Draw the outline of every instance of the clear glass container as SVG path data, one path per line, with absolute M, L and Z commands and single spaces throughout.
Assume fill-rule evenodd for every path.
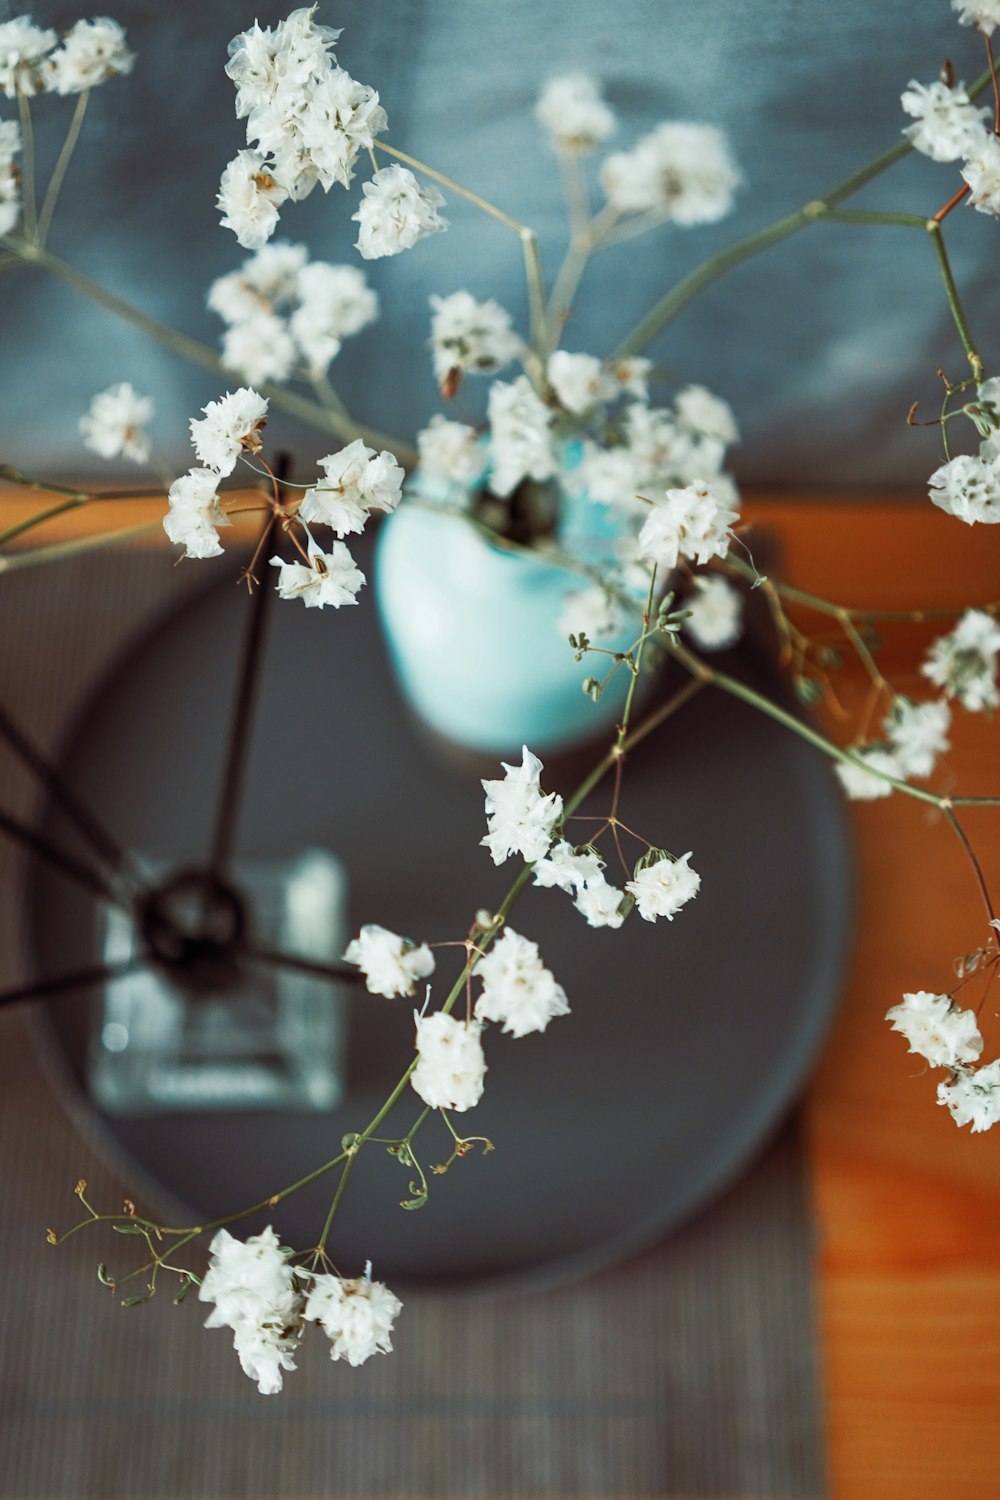
M 197 870 L 170 871 L 163 863 L 143 865 L 150 885 L 132 912 L 108 908 L 101 916 L 100 950 L 107 965 L 124 966 L 137 959 L 138 967 L 108 982 L 95 999 L 89 1059 L 89 1089 L 96 1103 L 110 1114 L 131 1115 L 200 1110 L 331 1110 L 342 1096 L 349 994 L 348 985 L 258 956 L 278 952 L 321 964 L 338 964 L 346 946 L 346 873 L 340 861 L 324 850 L 311 850 L 289 859 L 235 861 L 230 881 L 220 882 Z

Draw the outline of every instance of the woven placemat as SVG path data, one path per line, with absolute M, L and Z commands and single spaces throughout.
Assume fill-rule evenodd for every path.
M 174 1309 L 167 1297 L 124 1313 L 98 1285 L 94 1269 L 109 1247 L 83 1235 L 56 1250 L 44 1244 L 45 1225 L 67 1223 L 77 1207 L 72 1184 L 86 1176 L 101 1202 L 116 1202 L 130 1185 L 115 1181 L 69 1122 L 42 1078 L 20 1016 L 0 1017 L 0 1133 L 6 1166 L 1 1234 L 7 1295 L 0 1301 L 0 1492 L 6 1497 L 208 1497 L 601 1495 L 809 1500 L 823 1493 L 820 1405 L 817 1389 L 811 1227 L 797 1130 L 788 1127 L 744 1180 L 669 1242 L 613 1271 L 559 1290 L 522 1297 L 412 1298 L 397 1328 L 396 1352 L 356 1370 L 329 1363 L 319 1339 L 310 1341 L 282 1397 L 264 1400 L 239 1372 L 225 1331 L 203 1332 L 197 1303 Z M 54 745 L 78 702 L 128 637 L 179 591 L 200 586 L 196 567 L 171 572 L 163 552 L 110 555 L 6 580 L 0 613 L 5 648 L 0 671 L 0 699 L 44 745 Z M 23 862 L 5 850 L 0 858 L 0 978 L 5 985 L 30 972 L 18 923 Z M 0 806 L 30 813 L 37 795 L 5 754 L 0 762 Z

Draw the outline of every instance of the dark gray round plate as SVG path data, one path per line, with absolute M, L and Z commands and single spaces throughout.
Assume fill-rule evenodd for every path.
M 626 822 L 677 854 L 693 849 L 702 892 L 673 922 L 645 923 L 634 913 L 621 931 L 590 930 L 561 891 L 527 889 L 511 918 L 516 930 L 534 939 L 570 998 L 572 1013 L 541 1034 L 514 1041 L 490 1029 L 486 1097 L 461 1125 L 495 1140 L 495 1153 L 465 1158 L 431 1183 L 430 1203 L 419 1213 L 399 1209 L 411 1176 L 378 1146 L 367 1148 L 354 1170 L 330 1243 L 338 1267 L 352 1275 L 370 1258 L 389 1284 L 424 1286 L 533 1281 L 590 1270 L 648 1244 L 674 1227 L 734 1177 L 781 1118 L 813 1061 L 838 997 L 849 936 L 851 861 L 840 795 L 823 757 L 757 712 L 717 692 L 705 691 L 629 757 L 621 813 Z M 477 908 L 494 906 L 517 871 L 515 860 L 497 869 L 479 843 L 485 828 L 479 766 L 450 762 L 412 725 L 391 680 L 371 598 L 334 615 L 283 602 L 274 609 L 240 838 L 244 855 L 286 855 L 316 844 L 333 850 L 349 868 L 352 930 L 370 921 L 430 942 L 461 936 Z M 182 864 L 205 857 L 212 822 L 247 601 L 228 577 L 129 650 L 84 711 L 61 756 L 68 776 L 126 844 Z M 131 1119 L 102 1117 L 84 1099 L 88 1001 L 71 996 L 48 1005 L 40 1022 L 47 1050 L 69 1082 L 75 1108 L 136 1189 L 184 1223 L 232 1212 L 301 1176 L 337 1152 L 342 1134 L 365 1126 L 411 1057 L 411 1005 L 359 992 L 352 1001 L 347 1098 L 334 1114 L 187 1114 Z M 32 896 L 39 971 L 63 972 L 95 962 L 93 907 L 58 877 L 39 872 Z M 267 1215 L 295 1246 L 314 1244 L 335 1184 L 326 1179 Z M 545 765 L 544 788 L 566 792 L 597 754 Z M 444 1123 L 431 1117 L 417 1140 L 425 1168 L 449 1155 Z M 741 676 L 780 693 L 769 668 L 748 647 L 727 662 Z M 401 1135 L 421 1103 L 408 1093 L 381 1133 Z M 451 982 L 447 949 L 439 965 L 438 991 Z M 596 792 L 587 811 L 606 811 L 607 789 Z

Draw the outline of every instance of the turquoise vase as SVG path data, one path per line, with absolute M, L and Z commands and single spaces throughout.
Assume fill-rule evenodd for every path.
M 587 578 L 545 560 L 495 546 L 464 518 L 414 499 L 406 500 L 381 526 L 376 556 L 375 595 L 401 691 L 418 717 L 438 735 L 464 748 L 495 754 L 517 754 L 524 743 L 537 753 L 568 748 L 581 741 L 608 736 L 621 716 L 629 683 L 629 673 L 622 668 L 596 704 L 582 689 L 586 677 L 602 677 L 610 663 L 606 656 L 588 656 L 578 663 L 560 621 L 568 595 L 588 586 Z M 638 632 L 638 612 L 622 636 L 600 640 L 601 647 L 626 651 Z

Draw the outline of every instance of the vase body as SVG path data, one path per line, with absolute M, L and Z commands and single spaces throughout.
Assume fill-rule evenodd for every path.
M 401 690 L 418 717 L 437 734 L 461 746 L 488 753 L 517 752 L 523 744 L 540 753 L 608 734 L 621 717 L 630 678 L 626 668 L 619 669 L 597 703 L 583 691 L 586 678 L 603 676 L 611 663 L 608 657 L 588 655 L 578 663 L 560 621 L 569 595 L 588 585 L 587 577 L 527 553 L 495 546 L 463 517 L 406 499 L 381 527 L 376 557 L 375 589 L 378 607 Z M 638 633 L 638 611 L 622 635 L 598 642 L 602 648 L 626 651 Z

